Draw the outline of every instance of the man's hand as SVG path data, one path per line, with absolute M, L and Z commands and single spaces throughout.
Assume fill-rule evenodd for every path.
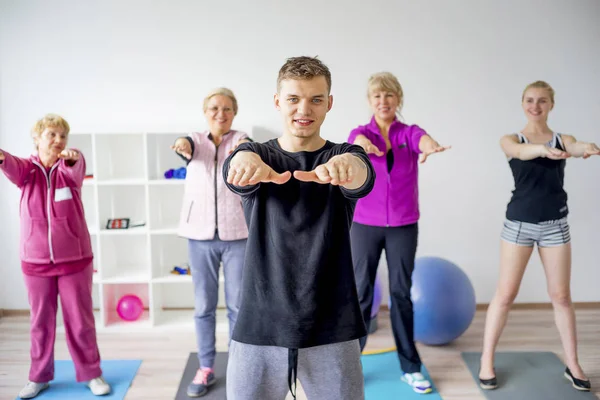
M 360 187 L 366 179 L 366 168 L 363 161 L 356 156 L 350 153 L 346 153 L 332 157 L 327 163 L 320 165 L 311 171 L 295 171 L 294 176 L 296 179 L 304 182 L 315 182 L 321 184 L 330 184 L 343 186 L 352 189 Z M 362 178 L 362 182 L 354 182 L 357 177 Z
M 269 183 L 282 184 L 286 183 L 291 177 L 291 173 L 287 171 L 281 174 L 274 171 L 271 167 L 264 163 L 258 154 L 248 151 L 239 151 L 230 161 L 227 182 L 235 186 L 242 187 L 257 184 L 261 182 Z
M 184 157 L 188 160 L 191 160 L 192 156 L 192 150 L 190 142 L 185 138 L 178 138 L 175 142 L 175 144 L 171 146 L 171 150 L 172 149 L 176 152 Z

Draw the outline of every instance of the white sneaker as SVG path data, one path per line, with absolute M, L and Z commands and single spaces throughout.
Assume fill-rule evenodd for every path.
M 417 393 L 422 394 L 426 394 L 432 392 L 431 383 L 427 380 L 425 378 L 422 374 L 417 372 L 418 373 L 404 373 L 401 379 L 407 383 L 412 386 L 413 390 Z
M 19 393 L 19 397 L 22 399 L 30 399 L 35 397 L 42 391 L 49 387 L 49 383 L 37 383 L 29 381 L 25 386 Z
M 102 376 L 100 376 L 89 381 L 87 384 L 93 394 L 97 396 L 105 395 L 110 393 L 111 389 L 110 385 L 106 382 Z

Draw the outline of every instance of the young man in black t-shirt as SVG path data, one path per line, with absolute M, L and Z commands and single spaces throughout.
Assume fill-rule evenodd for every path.
M 227 396 L 229 400 L 272 399 L 283 400 L 290 389 L 294 395 L 296 372 L 308 397 L 312 399 L 364 399 L 364 387 L 358 339 L 367 333 L 362 317 L 354 279 L 349 234 L 356 200 L 371 192 L 374 182 L 374 172 L 368 157 L 362 148 L 347 143 L 335 144 L 320 137 L 320 127 L 332 106 L 331 77 L 328 68 L 315 58 L 298 57 L 287 60 L 279 72 L 275 105 L 284 117 L 284 132 L 282 136 L 264 143 L 243 143 L 225 162 L 223 173 L 229 188 L 242 196 L 245 215 L 249 231 L 245 260 L 240 308 L 230 347 L 227 375 Z

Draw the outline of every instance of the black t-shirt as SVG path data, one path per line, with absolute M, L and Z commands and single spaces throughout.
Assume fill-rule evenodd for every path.
M 359 304 L 352 262 L 349 232 L 357 199 L 365 196 L 373 189 L 375 174 L 368 157 L 361 147 L 347 143 L 337 144 L 328 141 L 321 149 L 315 151 L 287 152 L 280 147 L 277 139 L 263 143 L 243 143 L 225 161 L 223 172 L 225 180 L 228 174 L 230 160 L 237 152 L 245 150 L 257 153 L 265 163 L 279 173 L 312 170 L 337 155 L 349 152 L 361 158 L 368 167 L 368 179 L 361 188 L 354 190 L 332 185 L 298 181 L 292 176 L 286 184 L 262 183 L 247 187 L 227 186 L 234 192 L 242 196 L 245 216 L 249 232 L 246 249 L 240 308 L 232 338 L 239 342 L 257 345 L 268 345 L 296 349 L 357 339 L 367 334 Z
M 507 208 L 506 219 L 530 223 L 537 223 L 561 219 L 568 215 L 567 194 L 563 187 L 564 181 L 565 160 L 554 160 L 547 158 L 537 158 L 525 161 L 514 158 L 508 161 L 515 181 L 515 188 Z M 552 140 L 546 145 L 550 147 L 565 150 L 560 134 L 555 133 Z M 517 134 L 521 143 L 529 143 L 524 135 Z

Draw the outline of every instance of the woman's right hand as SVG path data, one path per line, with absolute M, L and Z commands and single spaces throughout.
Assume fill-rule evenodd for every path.
M 0 151 L 0 163 L 4 161 L 5 157 L 2 151 Z
M 186 138 L 178 138 L 175 142 L 175 144 L 171 146 L 171 150 L 172 149 L 176 152 L 184 157 L 189 160 L 191 160 L 192 156 L 192 151 L 191 146 L 189 142 Z
M 374 154 L 377 156 L 382 156 L 385 154 L 367 138 L 363 135 L 358 135 L 353 143 L 363 148 L 367 154 Z
M 547 158 L 554 160 L 557 160 L 566 159 L 572 156 L 569 153 L 556 148 L 552 148 L 545 145 L 539 145 L 540 147 L 540 157 Z

